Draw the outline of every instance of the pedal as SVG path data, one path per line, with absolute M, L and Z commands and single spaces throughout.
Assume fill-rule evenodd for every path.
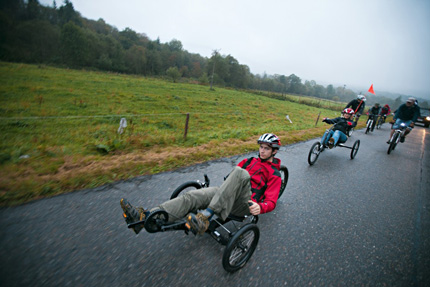
M 191 227 L 187 221 L 185 224 L 185 231 L 188 236 L 188 232 L 190 231 L 196 236 L 197 234 Z

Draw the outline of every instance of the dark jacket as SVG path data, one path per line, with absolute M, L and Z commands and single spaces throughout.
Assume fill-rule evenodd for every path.
M 269 212 L 275 209 L 282 181 L 280 171 L 281 160 L 275 157 L 272 162 L 267 161 L 263 162 L 258 158 L 252 158 L 251 162 L 249 162 L 245 168 L 249 173 L 251 177 L 252 199 L 253 201 L 258 203 L 261 210 L 261 214 Z M 243 159 L 237 166 L 243 167 L 248 159 Z
M 322 121 L 325 122 L 329 124 L 335 124 L 335 126 L 333 128 L 333 130 L 338 130 L 346 134 L 348 130 L 356 126 L 356 122 L 349 120 L 348 120 L 343 117 L 338 117 L 334 119 L 331 119 L 327 118 Z
M 380 113 L 381 109 L 380 107 L 377 108 L 373 106 L 373 107 L 369 109 L 368 114 L 371 115 L 378 115 Z
M 416 105 L 409 107 L 408 108 L 406 104 L 402 104 L 396 111 L 394 116 L 393 119 L 393 120 L 400 119 L 404 121 L 413 120 L 411 121 L 415 123 L 417 119 L 420 114 L 420 108 Z
M 353 99 L 355 100 L 350 101 L 345 108 L 352 108 L 354 110 L 355 114 L 362 114 L 364 110 L 365 106 L 365 102 L 363 101 L 361 101 L 361 105 L 358 99 Z

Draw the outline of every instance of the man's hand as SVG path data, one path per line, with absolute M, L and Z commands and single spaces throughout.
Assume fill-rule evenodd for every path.
M 323 118 L 322 122 L 326 122 L 327 118 Z
M 248 201 L 249 205 L 249 209 L 251 214 L 254 215 L 259 215 L 261 212 L 260 206 L 257 203 L 250 200 Z

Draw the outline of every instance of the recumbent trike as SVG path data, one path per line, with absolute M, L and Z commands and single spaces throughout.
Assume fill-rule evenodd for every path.
M 257 225 L 258 217 L 253 215 L 241 217 L 230 214 L 225 221 L 215 216 L 211 221 L 206 233 L 210 234 L 219 244 L 226 245 L 223 255 L 222 264 L 224 269 L 229 272 L 234 272 L 242 268 L 248 262 L 256 248 L 259 240 L 260 231 Z M 145 221 L 141 221 L 128 224 L 128 228 L 144 223 L 145 230 L 150 233 L 182 230 L 189 235 L 189 229 L 186 225 L 187 223 L 185 218 L 168 223 L 169 215 L 165 210 L 156 210 L 149 214 Z M 209 187 L 210 181 L 207 175 L 204 174 L 205 181 L 201 182 L 198 180 L 185 182 L 173 191 L 170 199 L 175 198 L 189 190 Z M 289 173 L 287 167 L 281 165 L 280 169 L 282 182 L 278 198 L 280 198 L 285 190 L 288 181 Z
M 324 150 L 328 148 L 328 146 L 324 144 L 325 140 L 329 133 L 333 129 L 336 124 L 335 124 L 328 129 L 327 129 L 321 141 L 317 142 L 316 142 L 312 145 L 308 155 L 308 161 L 309 165 L 313 165 L 317 160 L 319 156 Z M 337 147 L 341 147 L 351 149 L 350 158 L 354 159 L 358 151 L 360 144 L 360 140 L 357 139 L 354 143 L 352 147 L 345 145 L 345 143 L 341 143 L 339 140 L 337 144 L 336 145 Z M 347 131 L 347 137 L 351 136 L 350 135 L 349 131 Z

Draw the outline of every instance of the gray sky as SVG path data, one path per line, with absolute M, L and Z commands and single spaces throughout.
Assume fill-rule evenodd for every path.
M 128 27 L 139 33 L 144 33 L 152 40 L 159 38 L 163 44 L 174 39 L 181 41 L 185 50 L 207 57 L 216 49 L 223 55 L 230 55 L 236 58 L 240 63 L 248 66 L 253 74 L 282 74 L 287 76 L 294 73 L 304 81 L 313 80 L 322 85 L 332 84 L 336 86 L 346 85 L 348 89 L 357 87 L 367 89 L 373 83 L 376 94 L 380 91 L 387 91 L 430 97 L 430 1 L 425 0 L 235 0 L 96 0 L 71 0 L 75 9 L 84 17 L 95 20 L 102 18 L 109 24 L 121 30 Z M 52 5 L 53 0 L 39 0 L 43 5 Z M 57 6 L 63 5 L 63 1 L 57 0 Z

